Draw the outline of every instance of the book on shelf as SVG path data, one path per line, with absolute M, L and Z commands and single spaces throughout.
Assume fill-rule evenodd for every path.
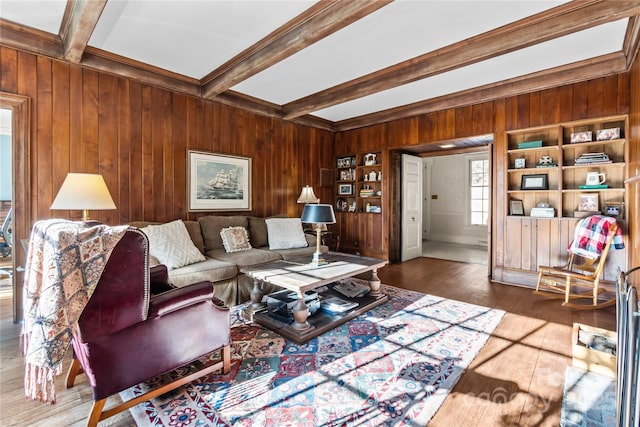
M 357 302 L 348 301 L 338 297 L 331 297 L 322 300 L 320 304 L 321 309 L 331 314 L 338 314 L 343 313 L 354 308 L 358 306 Z
M 550 218 L 555 217 L 555 209 L 550 207 L 549 208 L 545 208 L 533 207 L 535 208 L 531 208 L 530 215 L 532 217 L 537 217 Z
M 608 184 L 600 184 L 596 185 L 579 185 L 579 189 L 606 189 L 608 188 Z

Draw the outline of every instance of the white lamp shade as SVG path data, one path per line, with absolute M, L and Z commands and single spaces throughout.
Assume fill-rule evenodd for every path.
M 303 187 L 303 188 L 297 201 L 299 203 L 318 203 L 320 199 L 316 196 L 314 192 L 312 187 L 307 185 L 308 186 Z
M 62 210 L 103 210 L 116 209 L 115 205 L 103 178 L 101 174 L 75 173 L 69 173 L 65 179 L 56 197 L 51 206 L 51 209 Z

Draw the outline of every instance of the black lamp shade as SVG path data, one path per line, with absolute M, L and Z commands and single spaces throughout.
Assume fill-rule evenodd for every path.
M 332 224 L 336 222 L 335 215 L 334 216 L 333 206 L 329 204 L 307 204 L 304 208 L 301 217 L 301 222 L 306 223 L 328 224 Z

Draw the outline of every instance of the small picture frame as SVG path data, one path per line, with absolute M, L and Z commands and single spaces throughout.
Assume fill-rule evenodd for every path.
M 578 211 L 587 212 L 599 212 L 599 195 L 596 193 L 583 193 L 579 195 Z
M 515 216 L 523 216 L 524 214 L 523 202 L 520 200 L 510 200 L 509 210 L 509 214 Z
M 570 138 L 570 142 L 573 143 L 588 142 L 592 141 L 592 131 L 583 131 L 581 132 L 577 132 L 571 133 Z
M 515 161 L 515 168 L 518 169 L 522 169 L 526 167 L 526 159 L 524 158 L 516 158 Z
M 337 161 L 337 168 L 348 168 L 356 165 L 352 165 L 351 158 L 352 157 L 344 157 L 342 158 L 338 158 Z
M 532 174 L 530 175 L 522 175 L 521 180 L 521 190 L 548 190 L 548 174 Z
M 618 219 L 624 219 L 624 203 L 620 202 L 605 202 L 605 209 L 604 214 L 608 216 L 614 217 Z
M 351 184 L 339 184 L 338 189 L 338 194 L 341 195 L 352 195 L 353 193 L 353 185 Z

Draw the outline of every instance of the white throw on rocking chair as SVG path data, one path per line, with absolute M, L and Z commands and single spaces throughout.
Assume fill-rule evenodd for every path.
M 573 241 L 568 249 L 570 255 L 566 264 L 561 266 L 539 266 L 538 280 L 534 294 L 555 298 L 564 298 L 563 306 L 578 309 L 592 309 L 608 307 L 615 304 L 615 296 L 604 301 L 599 300 L 599 296 L 605 291 L 600 285 L 606 259 L 612 244 L 614 249 L 624 249 L 622 234 L 614 218 L 600 215 L 594 215 L 581 219 L 576 225 Z M 591 299 L 591 303 L 576 303 L 572 301 L 586 298 Z

